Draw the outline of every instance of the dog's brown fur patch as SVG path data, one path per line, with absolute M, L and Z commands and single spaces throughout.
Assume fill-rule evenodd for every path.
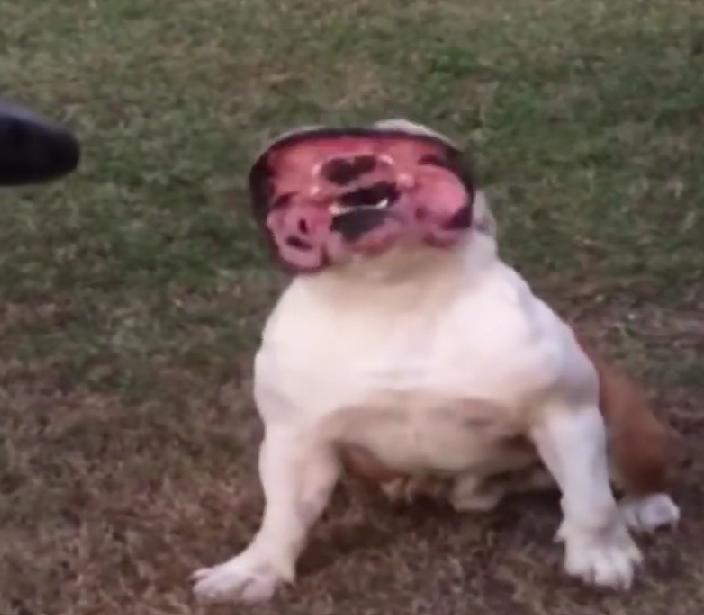
M 641 386 L 612 364 L 603 359 L 583 338 L 576 334 L 579 343 L 597 370 L 600 384 L 600 408 L 607 426 L 610 456 L 616 476 L 622 487 L 630 494 L 641 495 L 664 491 L 666 486 L 675 433 L 657 418 Z

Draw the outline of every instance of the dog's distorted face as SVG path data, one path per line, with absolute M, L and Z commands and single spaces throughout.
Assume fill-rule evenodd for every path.
M 317 128 L 295 131 L 276 140 L 259 157 L 249 174 L 250 190 L 255 216 L 263 228 L 279 260 L 290 270 L 297 273 L 317 271 L 349 261 L 354 255 L 378 255 L 402 240 L 440 247 L 451 245 L 465 235 L 471 226 L 474 187 L 459 150 L 443 137 L 423 127 L 401 120 L 393 120 L 362 128 Z

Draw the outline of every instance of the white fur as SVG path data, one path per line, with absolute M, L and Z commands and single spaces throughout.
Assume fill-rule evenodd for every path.
M 680 519 L 680 509 L 674 503 L 669 495 L 661 493 L 640 497 L 627 496 L 620 502 L 620 507 L 625 520 L 629 527 L 638 532 L 650 533 L 662 526 L 676 526 Z
M 492 218 L 482 195 L 481 199 L 492 232 L 475 232 L 453 250 L 403 245 L 384 255 L 358 260 L 343 268 L 293 279 L 268 320 L 255 364 L 255 398 L 267 431 L 260 456 L 260 473 L 267 504 L 260 529 L 247 550 L 222 565 L 196 572 L 195 594 L 201 599 L 254 601 L 269 598 L 280 583 L 293 580 L 295 564 L 309 530 L 325 506 L 339 473 L 337 451 L 342 444 L 354 444 L 367 450 L 386 465 L 415 474 L 436 472 L 459 477 L 453 491 L 457 509 L 486 508 L 495 503 L 493 496 L 471 491 L 492 473 L 535 467 L 535 449 L 561 489 L 564 520 L 558 533 L 565 546 L 565 571 L 599 586 L 629 587 L 640 556 L 609 486 L 604 426 L 598 407 L 597 374 L 566 325 L 497 254 Z M 507 437 L 525 435 L 536 445 L 532 452 L 506 447 Z M 638 514 L 639 525 L 651 525 L 656 513 Z

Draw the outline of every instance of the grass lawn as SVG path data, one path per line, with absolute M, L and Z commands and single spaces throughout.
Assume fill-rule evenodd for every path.
M 255 153 L 268 137 L 298 124 L 361 121 L 403 115 L 444 130 L 471 149 L 500 223 L 504 255 L 609 355 L 646 380 L 659 409 L 685 435 L 675 493 L 685 517 L 678 531 L 642 541 L 648 565 L 631 594 L 587 590 L 560 573 L 562 549 L 550 542 L 559 517 L 556 498 L 521 498 L 484 518 L 459 517 L 440 510 L 392 510 L 350 484 L 343 486 L 301 563 L 298 584 L 256 613 L 327 614 L 699 615 L 704 610 L 703 415 L 704 367 L 704 5 L 701 0 L 444 0 L 354 0 L 320 3 L 310 0 L 105 0 L 19 0 L 0 3 L 0 91 L 76 128 L 85 146 L 80 173 L 40 189 L 0 192 L 0 615 L 172 615 L 202 612 L 192 604 L 188 576 L 193 568 L 219 561 L 246 543 L 257 525 L 262 501 L 253 467 L 260 430 L 250 396 L 251 358 L 263 319 L 283 281 L 269 266 L 249 219 L 244 176 Z M 213 608 L 203 613 L 245 612 L 238 608 Z

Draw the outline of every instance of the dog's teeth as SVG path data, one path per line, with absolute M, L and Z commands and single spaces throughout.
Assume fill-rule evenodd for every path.
M 389 199 L 385 198 L 375 204 L 367 205 L 360 205 L 349 207 L 343 206 L 337 203 L 332 204 L 329 209 L 330 213 L 334 217 L 357 210 L 367 210 L 371 209 L 378 210 L 386 209 L 390 204 Z

